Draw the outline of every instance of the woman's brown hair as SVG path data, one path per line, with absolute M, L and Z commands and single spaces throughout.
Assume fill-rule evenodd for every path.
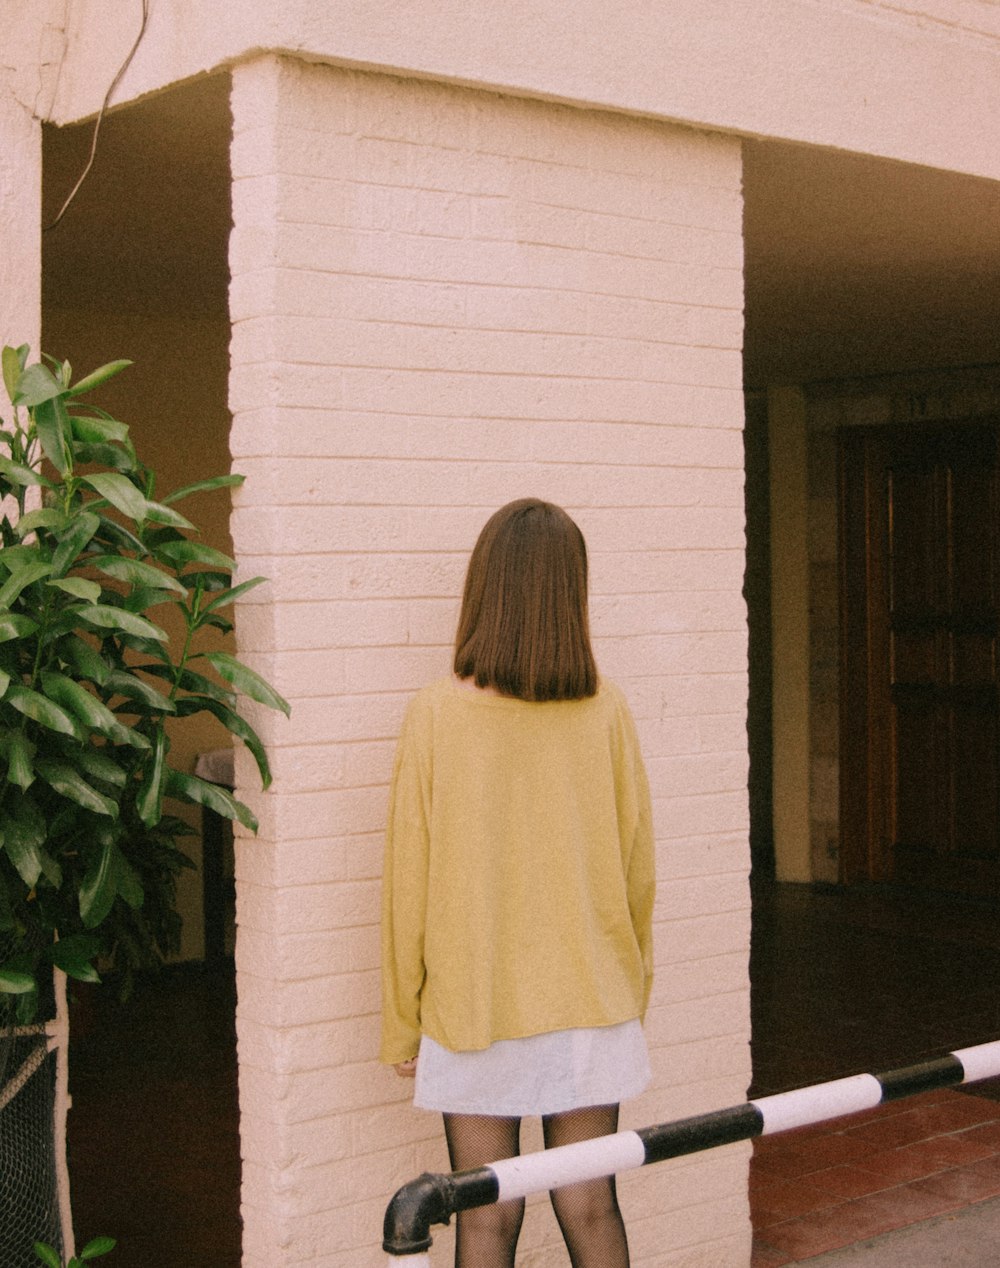
M 509 503 L 493 514 L 482 530 L 470 558 L 456 640 L 454 671 L 461 678 L 473 678 L 478 687 L 491 687 L 502 694 L 532 701 L 578 699 L 594 695 L 599 682 L 589 636 L 587 601 L 587 555 L 583 534 L 569 515 L 556 505 L 535 499 L 523 499 Z

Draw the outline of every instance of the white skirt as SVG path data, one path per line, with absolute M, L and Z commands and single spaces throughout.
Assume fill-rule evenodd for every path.
M 450 1052 L 424 1034 L 421 1039 L 415 1079 L 414 1106 L 441 1112 L 515 1117 L 547 1115 L 590 1106 L 618 1103 L 642 1093 L 651 1081 L 648 1051 L 639 1019 L 612 1026 L 563 1030 L 523 1038 L 496 1041 L 484 1051 Z

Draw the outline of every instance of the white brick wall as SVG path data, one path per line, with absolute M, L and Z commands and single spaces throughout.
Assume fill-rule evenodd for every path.
M 381 1265 L 380 1218 L 394 1189 L 423 1170 L 447 1166 L 438 1119 L 409 1108 L 409 1088 L 377 1064 L 377 915 L 386 787 L 399 720 L 412 690 L 446 670 L 465 561 L 481 525 L 499 504 L 530 492 L 560 502 L 578 518 L 593 554 L 593 627 L 600 664 L 632 700 L 649 765 L 661 853 L 657 983 L 648 1022 L 656 1086 L 625 1113 L 633 1126 L 741 1101 L 749 1081 L 747 983 L 748 940 L 742 464 L 740 163 L 736 141 L 663 124 L 267 57 L 233 70 L 232 404 L 234 466 L 248 477 L 235 500 L 234 541 L 243 572 L 272 578 L 239 607 L 240 650 L 293 700 L 292 721 L 261 716 L 276 771 L 271 793 L 254 796 L 262 833 L 238 848 L 238 970 L 246 1265 Z M 737 1265 L 750 1257 L 743 1147 L 624 1177 L 621 1188 L 637 1265 Z M 565 1261 L 547 1204 L 531 1203 L 519 1263 L 542 1266 Z M 439 1232 L 435 1259 L 447 1263 L 450 1232 Z

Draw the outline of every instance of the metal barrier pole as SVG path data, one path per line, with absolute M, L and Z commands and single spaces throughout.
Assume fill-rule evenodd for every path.
M 710 1113 L 520 1156 L 464 1172 L 423 1175 L 398 1190 L 385 1212 L 382 1246 L 390 1258 L 412 1257 L 416 1263 L 429 1264 L 430 1225 L 445 1224 L 459 1211 L 521 1197 L 715 1147 L 847 1115 L 923 1091 L 973 1082 L 1000 1075 L 1000 1040 L 952 1052 L 945 1057 L 878 1074 L 861 1074 L 759 1099 Z

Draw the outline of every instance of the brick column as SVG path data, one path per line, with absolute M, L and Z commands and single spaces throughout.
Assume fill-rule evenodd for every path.
M 276 778 L 260 807 L 261 838 L 239 844 L 237 950 L 246 1264 L 267 1268 L 302 1262 L 358 1268 L 381 1263 L 380 1217 L 393 1190 L 422 1170 L 447 1167 L 438 1119 L 409 1108 L 409 1088 L 375 1063 L 378 1023 L 378 895 L 387 782 L 401 714 L 414 688 L 446 671 L 465 562 L 482 522 L 504 501 L 531 493 L 563 503 L 581 522 L 593 555 L 593 620 L 599 662 L 633 701 L 650 767 L 662 853 L 658 980 L 648 1024 L 657 1084 L 627 1115 L 635 1125 L 734 1102 L 749 1083 L 746 967 L 748 942 L 742 461 L 740 153 L 735 141 L 651 122 L 269 57 L 234 68 L 231 406 L 234 465 L 248 477 L 236 500 L 232 535 L 243 572 L 273 579 L 239 608 L 239 649 L 293 701 L 292 720 L 264 717 Z M 736 1264 L 749 1254 L 744 1147 L 738 1147 L 622 1183 L 636 1264 Z M 565 1261 L 548 1205 L 537 1200 L 529 1210 L 522 1243 L 536 1265 Z M 434 1252 L 447 1262 L 448 1232 Z

